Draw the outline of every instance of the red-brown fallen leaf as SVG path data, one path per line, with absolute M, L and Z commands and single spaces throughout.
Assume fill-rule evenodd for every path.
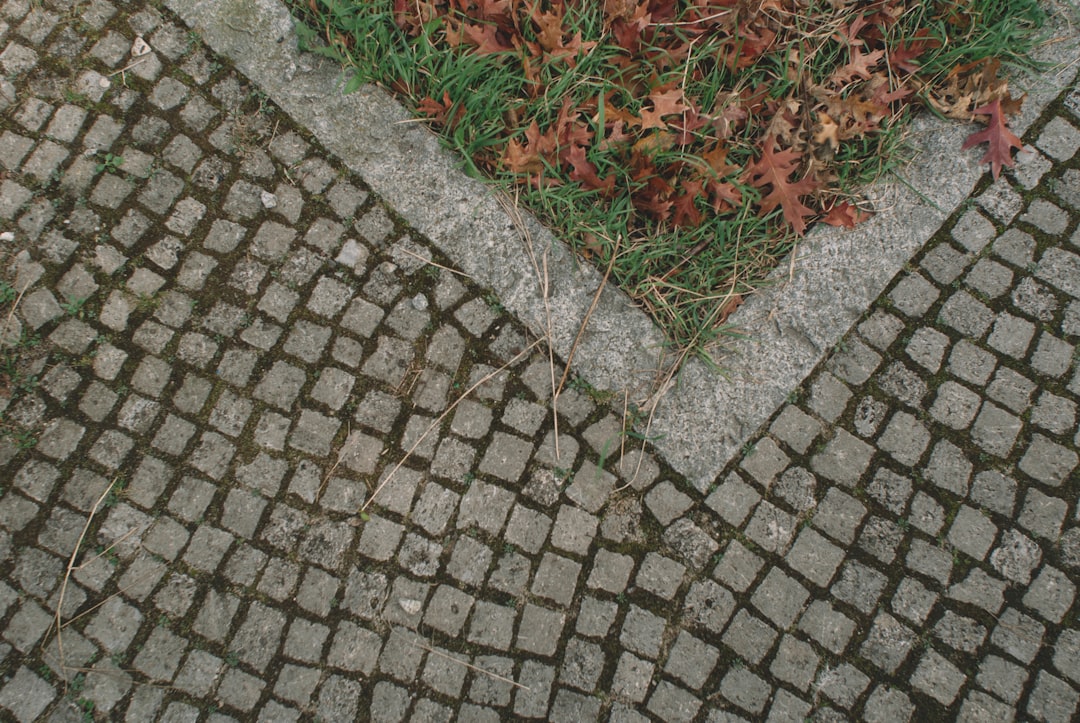
M 585 147 L 579 146 L 572 146 L 568 154 L 568 161 L 573 169 L 569 175 L 572 180 L 578 181 L 586 188 L 600 191 L 602 195 L 609 196 L 613 192 L 615 179 L 611 173 L 603 179 L 599 178 L 596 166 L 587 159 Z
M 846 201 L 841 201 L 833 205 L 825 216 L 821 220 L 825 223 L 834 226 L 849 228 L 853 228 L 857 224 L 868 218 L 870 214 L 862 210 Z
M 513 46 L 509 45 L 498 38 L 498 28 L 493 25 L 474 25 L 466 24 L 463 28 L 465 35 L 470 43 L 476 46 L 475 51 L 479 56 L 513 50 Z
M 536 26 L 536 39 L 544 50 L 549 52 L 562 48 L 563 26 L 563 16 L 561 12 L 543 12 L 539 11 L 540 2 L 534 2 L 528 9 L 530 18 Z M 554 4 L 552 9 L 561 11 L 562 7 Z
M 706 184 L 711 200 L 711 205 L 715 214 L 721 214 L 731 210 L 740 206 L 742 202 L 742 195 L 740 190 L 732 184 L 727 182 L 723 182 L 711 179 Z
M 857 78 L 868 81 L 872 76 L 872 69 L 884 56 L 884 50 L 877 50 L 864 55 L 858 46 L 850 46 L 851 59 L 847 64 L 837 70 L 830 76 L 829 81 L 837 86 L 842 86 Z
M 839 146 L 839 126 L 827 113 L 819 111 L 817 114 L 819 129 L 815 131 L 812 137 L 814 142 L 819 145 L 828 145 L 834 152 Z
M 789 149 L 776 150 L 776 137 L 769 136 L 763 141 L 761 157 L 746 170 L 746 178 L 750 184 L 760 189 L 767 187 L 771 189 L 759 202 L 762 213 L 767 213 L 778 207 L 782 208 L 784 218 L 797 234 L 802 235 L 806 228 L 806 217 L 813 215 L 813 211 L 801 202 L 801 197 L 810 193 L 820 184 L 808 175 L 797 181 L 792 181 L 788 178 L 797 171 L 801 156 L 799 152 Z
M 711 170 L 715 173 L 717 177 L 723 177 L 728 175 L 734 171 L 738 170 L 738 167 L 727 163 L 727 158 L 729 150 L 723 143 L 717 142 L 711 149 L 701 152 L 700 156 L 708 165 Z
M 544 166 L 541 156 L 514 139 L 509 139 L 502 161 L 505 167 L 513 173 L 523 173 L 530 174 L 542 171 Z
M 640 129 L 658 128 L 663 129 L 667 128 L 667 123 L 661 119 L 663 116 L 683 113 L 691 108 L 683 102 L 683 92 L 681 88 L 672 88 L 663 86 L 668 89 L 657 88 L 650 93 L 649 98 L 653 105 L 653 110 L 642 109 L 640 114 L 642 123 Z
M 703 194 L 703 184 L 699 181 L 683 181 L 681 185 L 684 192 L 674 200 L 672 222 L 673 226 L 685 226 L 694 227 L 700 225 L 702 218 L 701 212 L 695 205 L 696 199 Z
M 1016 164 L 1011 155 L 1011 148 L 1023 149 L 1023 141 L 1010 131 L 1005 120 L 999 99 L 995 99 L 988 104 L 974 110 L 972 113 L 989 116 L 986 129 L 972 134 L 963 142 L 962 151 L 984 142 L 988 144 L 988 150 L 979 163 L 990 163 L 994 179 L 998 178 L 1002 166 L 1012 167 Z
M 509 19 L 510 8 L 510 0 L 480 0 L 479 5 L 480 17 L 486 20 L 502 22 Z
M 919 57 L 928 50 L 940 47 L 940 41 L 929 37 L 929 31 L 925 28 L 919 30 L 911 41 L 891 49 L 887 55 L 887 61 L 890 67 L 897 68 L 908 73 L 916 73 L 921 69 L 920 65 L 914 62 Z
M 739 294 L 733 294 L 721 309 L 718 321 L 721 324 L 725 322 L 730 315 L 742 305 L 745 299 L 743 295 Z
M 417 105 L 417 111 L 440 125 L 447 123 L 447 114 L 452 107 L 453 103 L 448 92 L 444 92 L 441 102 L 435 100 L 430 97 L 426 97 L 419 101 Z

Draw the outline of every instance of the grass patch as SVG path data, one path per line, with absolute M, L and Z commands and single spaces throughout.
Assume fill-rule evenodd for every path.
M 372 82 L 391 90 L 460 154 L 467 172 L 490 179 L 603 269 L 614 255 L 612 277 L 658 321 L 674 344 L 703 353 L 726 331 L 725 318 L 753 291 L 815 220 L 850 227 L 870 213 L 858 190 L 901 162 L 904 122 L 914 106 L 970 121 L 979 108 L 996 101 L 1006 113 L 1017 107 L 999 73 L 1001 66 L 1026 63 L 1044 17 L 1035 0 L 971 0 L 967 2 L 796 0 L 291 0 L 305 47 L 343 63 L 351 74 L 347 90 Z

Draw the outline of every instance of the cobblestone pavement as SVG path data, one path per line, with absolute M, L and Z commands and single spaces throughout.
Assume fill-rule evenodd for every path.
M 977 192 L 705 496 L 624 431 L 623 405 L 575 382 L 552 408 L 548 357 L 486 291 L 456 273 L 378 199 L 167 13 L 148 3 L 0 0 L 0 224 L 4 254 L 0 475 L 0 705 L 15 720 L 560 720 L 1068 720 L 1077 712 L 1080 661 L 1075 595 L 1080 555 L 1077 497 L 1080 306 L 1080 96 L 1057 103 L 1029 134 L 1033 147 L 1014 172 Z

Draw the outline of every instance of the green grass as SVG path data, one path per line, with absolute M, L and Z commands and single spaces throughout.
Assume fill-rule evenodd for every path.
M 864 133 L 852 133 L 834 147 L 812 140 L 828 102 L 849 103 L 868 96 L 869 80 L 830 84 L 830 78 L 854 56 L 851 44 L 837 35 L 864 10 L 885 7 L 886 3 L 856 3 L 839 11 L 823 0 L 786 0 L 779 5 L 792 12 L 747 13 L 733 33 L 692 34 L 686 1 L 639 0 L 651 10 L 672 4 L 674 14 L 656 25 L 634 53 L 619 46 L 602 0 L 566 0 L 562 26 L 566 43 L 578 32 L 589 48 L 562 58 L 531 56 L 527 44 L 540 42 L 537 23 L 525 21 L 518 30 L 521 48 L 480 55 L 465 42 L 451 43 L 459 23 L 483 29 L 498 24 L 484 19 L 470 0 L 406 0 L 405 8 L 431 11 L 406 33 L 395 23 L 394 0 L 292 0 L 305 47 L 341 62 L 350 74 L 347 91 L 369 82 L 384 86 L 435 127 L 469 174 L 489 179 L 603 269 L 614 255 L 612 279 L 655 318 L 675 345 L 702 353 L 729 331 L 724 320 L 744 294 L 752 293 L 799 239 L 777 209 L 762 210 L 762 189 L 750 183 L 745 170 L 761 156 L 762 141 L 783 103 L 796 102 L 797 129 L 788 146 L 801 152 L 798 176 L 821 180 L 820 187 L 803 199 L 819 217 L 840 202 L 861 203 L 858 190 L 902 161 L 905 123 L 914 104 L 961 117 L 990 95 L 1003 91 L 985 64 L 949 75 L 962 66 L 991 58 L 1007 65 L 1025 64 L 1043 18 L 1035 0 L 974 0 L 970 2 L 891 2 L 897 16 L 855 42 L 892 52 L 918 36 L 928 43 L 917 56 L 918 71 L 908 74 L 884 59 L 873 72 L 890 89 L 908 89 L 910 97 L 888 103 L 888 113 Z M 579 135 L 599 179 L 614 178 L 611 194 L 574 181 L 566 158 L 567 140 L 528 172 L 515 172 L 507 163 L 509 145 L 528 146 L 530 129 L 544 133 L 560 128 Z M 622 143 L 615 138 L 612 112 L 638 117 L 650 108 L 649 92 L 671 86 L 711 121 L 705 128 L 682 131 L 669 116 L 666 127 L 643 130 Z M 692 195 L 688 218 L 652 210 L 645 198 L 671 202 L 697 178 L 727 183 L 742 199 L 727 205 Z M 732 67 L 721 59 L 745 50 L 753 32 L 776 31 L 777 40 L 743 67 Z M 761 3 L 699 0 L 718 16 L 737 8 L 740 13 Z M 536 0 L 537 11 L 559 11 L 563 0 Z M 949 93 L 955 83 L 960 91 L 975 90 L 966 106 Z M 706 159 L 718 150 L 727 155 L 718 172 Z M 724 127 L 725 112 L 743 112 L 747 116 Z M 512 0 L 511 9 L 531 6 Z

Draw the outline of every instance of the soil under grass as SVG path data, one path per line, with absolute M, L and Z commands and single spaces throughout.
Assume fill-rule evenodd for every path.
M 613 280 L 654 316 L 673 343 L 702 353 L 726 331 L 725 319 L 765 278 L 810 224 L 819 221 L 850 227 L 872 212 L 858 190 L 902 161 L 904 121 L 915 106 L 967 121 L 991 103 L 1007 112 L 1018 107 L 1000 73 L 1002 66 L 1025 63 L 1044 16 L 1035 0 L 971 0 L 967 2 L 796 0 L 292 0 L 306 47 L 341 61 L 351 73 L 350 88 L 369 82 L 388 88 L 460 153 L 467 171 L 491 180 L 603 269 L 611 262 Z

